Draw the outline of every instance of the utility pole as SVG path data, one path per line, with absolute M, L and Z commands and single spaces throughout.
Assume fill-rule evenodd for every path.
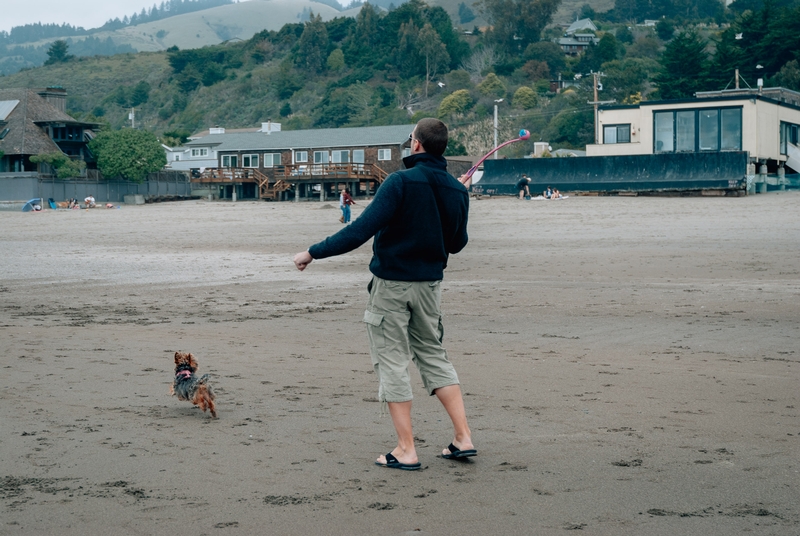
M 498 145 L 498 104 L 505 99 L 501 98 L 494 101 L 494 148 L 496 149 Z M 497 152 L 495 152 L 492 159 L 497 159 Z
M 593 94 L 594 100 L 587 103 L 594 105 L 594 144 L 599 144 L 599 126 L 598 115 L 599 113 L 598 108 L 600 104 L 608 104 L 615 103 L 615 100 L 603 101 L 598 101 L 598 92 L 603 86 L 598 87 L 598 77 L 600 73 L 593 73 Z

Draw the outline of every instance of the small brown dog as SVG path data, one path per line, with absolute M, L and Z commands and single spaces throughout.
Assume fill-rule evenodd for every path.
M 206 374 L 199 378 L 194 375 L 199 365 L 191 353 L 176 352 L 174 357 L 175 365 L 175 377 L 171 390 L 172 396 L 177 396 L 179 400 L 183 400 L 190 401 L 205 412 L 208 408 L 213 418 L 217 417 L 215 409 L 215 396 L 211 387 L 208 383 L 209 374 Z

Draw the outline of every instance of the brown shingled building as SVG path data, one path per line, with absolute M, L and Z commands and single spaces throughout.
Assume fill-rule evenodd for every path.
M 96 124 L 77 121 L 66 113 L 66 93 L 65 89 L 52 87 L 44 89 L 0 89 L 0 168 L 0 172 L 39 172 L 38 165 L 31 162 L 30 157 L 35 155 L 62 152 L 72 158 L 83 160 L 91 167 L 94 159 L 88 148 L 88 143 L 94 135 L 93 129 Z

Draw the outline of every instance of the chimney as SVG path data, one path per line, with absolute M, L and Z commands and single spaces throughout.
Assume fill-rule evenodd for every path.
M 269 134 L 272 132 L 277 132 L 281 131 L 281 123 L 272 122 L 270 118 L 267 122 L 262 122 L 261 132 Z
M 53 86 L 45 89 L 37 91 L 37 94 L 46 100 L 50 104 L 63 113 L 66 113 L 66 102 L 67 92 L 63 87 Z

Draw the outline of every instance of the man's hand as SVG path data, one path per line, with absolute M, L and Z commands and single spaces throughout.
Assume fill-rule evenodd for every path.
M 470 188 L 472 181 L 472 176 L 467 176 L 467 174 L 463 174 L 465 175 L 461 175 L 458 179 L 466 188 Z
M 313 257 L 309 254 L 308 250 L 303 252 L 299 253 L 294 256 L 293 260 L 298 270 L 302 271 L 313 261 Z

